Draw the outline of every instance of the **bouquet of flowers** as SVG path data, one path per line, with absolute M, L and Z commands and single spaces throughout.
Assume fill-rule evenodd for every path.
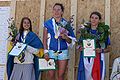
M 10 33 L 9 31 L 9 35 L 8 40 L 10 37 L 10 41 L 14 42 L 15 40 L 16 35 L 17 37 L 18 31 L 16 25 L 15 27 L 15 22 L 13 18 L 9 18 L 8 21 L 9 26 L 8 26 Z
M 73 18 L 74 16 L 73 14 L 70 18 L 70 19 L 67 23 L 66 21 L 60 22 L 59 26 L 62 26 L 59 28 L 59 32 L 63 34 L 68 35 L 68 31 L 71 35 L 71 33 L 74 29 L 72 26 L 74 25 L 72 24 L 74 20 Z M 61 36 L 58 37 L 61 38 Z

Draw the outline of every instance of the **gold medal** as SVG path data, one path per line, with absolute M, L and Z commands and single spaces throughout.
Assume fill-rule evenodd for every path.
M 55 35 L 55 38 L 58 39 L 58 36 Z

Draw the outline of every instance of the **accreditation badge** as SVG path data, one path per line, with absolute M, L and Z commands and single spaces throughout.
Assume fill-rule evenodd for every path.
M 55 39 L 58 39 L 58 37 L 59 36 L 55 35 Z

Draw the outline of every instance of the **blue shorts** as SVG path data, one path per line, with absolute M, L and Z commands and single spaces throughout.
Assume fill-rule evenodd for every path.
M 68 50 L 61 50 L 61 53 L 58 53 L 52 50 L 49 50 L 48 55 L 49 53 L 49 58 L 52 58 L 56 60 L 64 60 L 69 59 L 69 57 Z

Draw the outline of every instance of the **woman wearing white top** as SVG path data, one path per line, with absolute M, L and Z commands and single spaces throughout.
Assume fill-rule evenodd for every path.
M 16 42 L 17 41 L 28 45 L 27 46 L 26 48 L 22 53 L 20 57 L 16 57 L 9 55 L 8 54 L 7 66 L 7 70 L 8 80 L 38 80 L 39 76 L 38 61 L 38 57 L 36 55 L 41 49 L 43 52 L 43 45 L 41 41 L 38 37 L 33 31 L 32 33 L 32 26 L 31 21 L 28 17 L 24 17 L 21 22 L 20 29 L 19 28 L 19 33 L 16 38 Z

